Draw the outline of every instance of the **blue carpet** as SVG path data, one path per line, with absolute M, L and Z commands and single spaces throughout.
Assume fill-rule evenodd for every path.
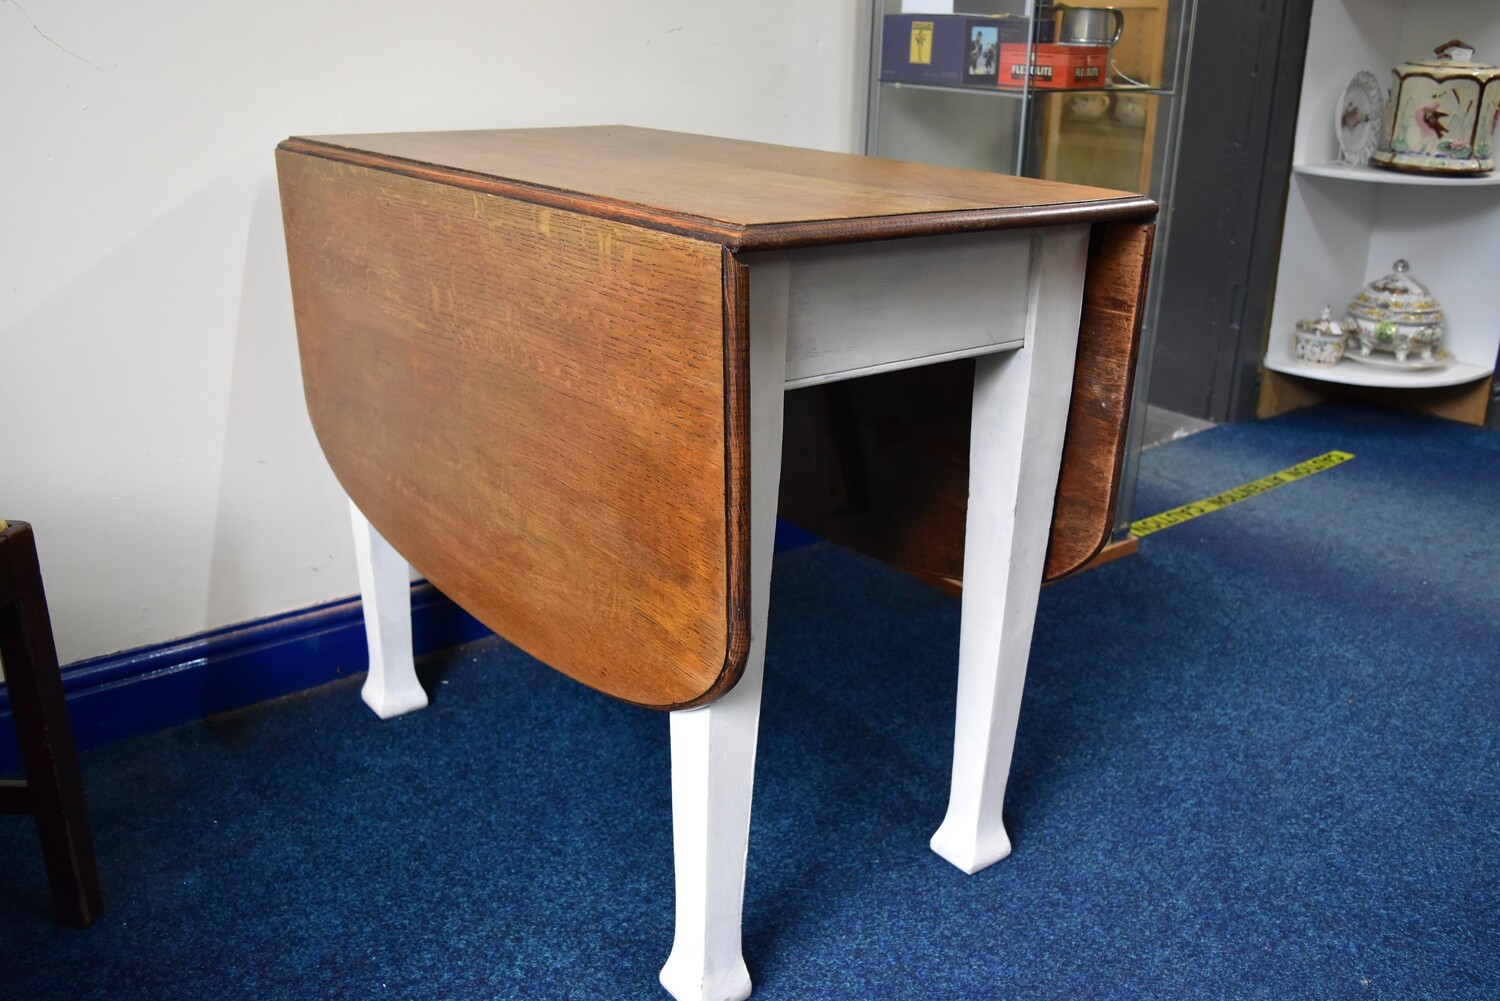
M 1500 997 L 1500 517 L 1500 435 L 1415 416 L 1330 405 L 1265 422 L 1221 427 L 1144 454 L 1136 513 L 1174 508 L 1339 448 L 1354 461 L 1145 538 L 1141 553 L 1044 590 L 1006 813 L 1015 854 L 976 876 L 963 876 L 925 847 L 946 803 L 958 604 L 896 573 L 824 545 L 778 557 L 746 909 L 746 951 L 759 999 L 1475 999 Z M 654 981 L 672 936 L 666 719 L 590 694 L 493 638 L 424 660 L 432 707 L 381 723 L 358 702 L 357 680 L 85 753 L 83 760 L 106 895 L 105 916 L 88 932 L 55 928 L 29 819 L 0 817 L 0 996 L 21 1001 L 106 999 L 580 999 L 665 997 Z

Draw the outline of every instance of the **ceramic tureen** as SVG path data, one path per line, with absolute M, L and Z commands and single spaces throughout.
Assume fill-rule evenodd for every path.
M 1500 68 L 1473 60 L 1474 49 L 1457 39 L 1436 47 L 1437 59 L 1404 63 L 1393 70 L 1391 93 L 1386 105 L 1383 145 L 1370 157 L 1370 164 L 1392 170 L 1431 174 L 1472 175 L 1493 170 L 1493 142 L 1500 111 Z
M 1442 337 L 1444 318 L 1441 308 L 1429 290 L 1410 276 L 1406 260 L 1396 260 L 1392 272 L 1367 284 L 1348 306 L 1344 327 L 1350 339 L 1349 349 L 1357 347 L 1360 357 L 1369 358 L 1373 352 L 1392 352 L 1397 362 L 1433 362 L 1438 340 Z

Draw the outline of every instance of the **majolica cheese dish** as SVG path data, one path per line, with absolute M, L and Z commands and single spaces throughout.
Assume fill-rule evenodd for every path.
M 1394 170 L 1428 174 L 1471 175 L 1493 170 L 1493 141 L 1500 110 L 1500 68 L 1473 60 L 1474 49 L 1457 39 L 1436 47 L 1437 59 L 1404 63 L 1394 69 L 1390 96 L 1386 104 L 1383 145 L 1369 158 L 1372 165 Z
M 1351 341 L 1350 348 L 1357 346 L 1360 356 L 1368 358 L 1376 351 L 1393 353 L 1397 362 L 1417 361 L 1433 362 L 1438 341 L 1443 335 L 1444 316 L 1438 302 L 1426 287 L 1409 276 L 1409 264 L 1404 260 L 1396 260 L 1392 272 L 1367 284 L 1348 306 L 1344 327 Z

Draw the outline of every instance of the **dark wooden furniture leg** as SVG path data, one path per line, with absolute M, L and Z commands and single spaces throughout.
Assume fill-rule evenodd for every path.
M 33 535 L 27 523 L 11 522 L 0 534 L 0 652 L 26 779 L 0 784 L 0 812 L 33 814 L 37 828 L 58 921 L 81 928 L 91 925 L 102 909 L 100 886 L 79 767 L 68 714 Z

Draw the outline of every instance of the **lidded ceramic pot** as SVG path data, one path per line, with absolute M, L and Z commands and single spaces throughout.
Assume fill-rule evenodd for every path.
M 1374 351 L 1392 352 L 1398 362 L 1405 362 L 1414 354 L 1417 361 L 1432 362 L 1437 343 L 1443 334 L 1444 317 L 1439 304 L 1427 288 L 1409 276 L 1409 264 L 1404 260 L 1396 260 L 1392 272 L 1367 284 L 1348 306 L 1344 327 L 1362 357 L 1370 357 Z
M 1474 49 L 1456 38 L 1435 48 L 1437 59 L 1404 63 L 1394 69 L 1390 97 L 1386 103 L 1385 128 L 1381 146 L 1370 158 L 1371 165 L 1393 170 L 1442 175 L 1474 175 L 1494 169 L 1493 142 L 1500 111 L 1500 67 L 1473 61 Z
M 1312 365 L 1327 366 L 1336 364 L 1344 355 L 1346 336 L 1345 330 L 1331 317 L 1331 307 L 1324 306 L 1317 320 L 1307 319 L 1297 321 L 1294 336 L 1294 354 L 1297 359 Z

